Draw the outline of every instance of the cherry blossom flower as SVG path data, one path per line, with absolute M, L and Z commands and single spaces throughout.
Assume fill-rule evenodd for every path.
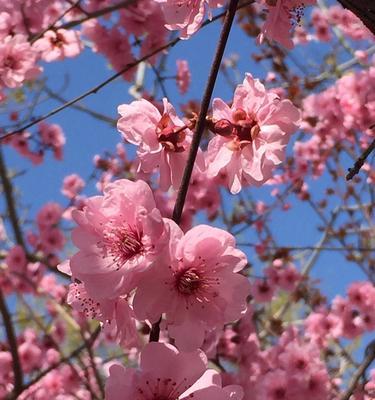
M 293 48 L 293 42 L 291 36 L 291 31 L 294 25 L 299 24 L 302 17 L 305 6 L 315 4 L 317 0 L 263 0 L 268 9 L 268 13 L 266 21 L 263 25 L 261 34 L 258 36 L 258 40 L 261 44 L 265 37 L 269 39 L 277 41 L 285 47 L 289 49 Z
M 96 196 L 88 198 L 82 211 L 76 209 L 72 213 L 73 218 L 78 225 L 72 232 L 72 240 L 79 250 L 70 260 L 71 275 L 83 282 L 88 293 L 92 297 L 113 299 L 131 289 L 137 274 L 148 269 L 156 259 L 161 256 L 162 251 L 168 240 L 168 236 L 160 212 L 156 207 L 152 192 L 148 185 L 142 181 L 133 182 L 123 179 L 106 185 L 103 196 Z
M 240 318 L 242 314 L 246 312 L 246 298 L 250 291 L 249 283 L 246 277 L 237 273 L 244 268 L 247 262 L 245 254 L 235 248 L 235 241 L 233 236 L 223 230 L 204 225 L 200 225 L 193 228 L 184 235 L 180 229 L 171 221 L 171 235 L 170 250 L 171 258 L 168 263 L 158 264 L 153 271 L 145 275 L 139 283 L 134 300 L 134 310 L 138 319 L 148 319 L 152 322 L 156 322 L 162 313 L 166 313 L 166 319 L 169 334 L 176 340 L 176 345 L 181 349 L 188 351 L 201 346 L 205 333 L 217 327 L 221 327 L 226 323 Z M 194 331 L 194 336 L 188 333 Z M 154 274 L 158 276 L 157 281 Z
M 57 203 L 51 202 L 50 203 L 46 203 L 38 213 L 36 219 L 38 225 L 41 230 L 44 228 L 53 226 L 57 224 L 60 220 L 62 216 L 63 212 L 63 211 L 62 207 Z
M 213 100 L 213 115 L 210 130 L 217 135 L 209 143 L 207 153 L 207 173 L 210 178 L 224 172 L 230 190 L 232 194 L 238 193 L 243 185 L 253 184 L 259 186 L 271 178 L 273 169 L 282 162 L 285 156 L 285 149 L 290 136 L 298 127 L 300 115 L 299 110 L 288 100 L 280 100 L 276 94 L 267 92 L 262 84 L 250 74 L 246 74 L 243 84 L 237 86 L 234 95 L 233 103 L 231 107 L 218 98 Z
M 9 251 L 5 259 L 6 264 L 7 264 L 9 269 L 16 272 L 21 273 L 23 273 L 25 269 L 27 262 L 26 255 L 24 250 L 22 246 L 18 245 L 14 245 Z
M 62 160 L 62 149 L 66 142 L 65 136 L 60 126 L 56 124 L 50 124 L 43 122 L 41 122 L 38 127 L 39 127 L 39 132 L 42 143 L 44 146 L 52 148 L 54 155 L 55 159 Z
M 183 39 L 187 39 L 199 29 L 203 22 L 205 14 L 208 13 L 209 18 L 212 18 L 211 10 L 222 6 L 227 2 L 223 0 L 154 0 L 161 4 L 165 17 L 167 30 L 180 30 L 180 37 Z
M 61 190 L 62 194 L 71 199 L 75 198 L 82 189 L 84 188 L 85 184 L 84 180 L 77 174 L 72 174 L 67 176 L 66 176 L 63 181 L 63 186 Z
M 103 323 L 104 332 L 109 333 L 114 338 L 123 346 L 127 348 L 140 345 L 133 310 L 125 297 L 120 297 L 113 300 L 104 299 L 96 296 L 95 300 L 87 294 L 84 284 L 74 282 L 69 286 L 69 290 L 67 298 L 67 303 L 71 305 L 74 309 L 83 314 L 86 318 L 98 320 Z
M 36 64 L 37 53 L 31 47 L 27 40 L 26 36 L 18 34 L 14 36 L 8 36 L 0 42 L 0 84 L 9 88 L 16 88 L 21 86 L 25 80 L 32 79 L 36 77 L 40 73 L 41 69 Z
M 153 172 L 156 168 L 160 168 L 160 188 L 165 191 L 171 186 L 176 190 L 179 188 L 188 155 L 188 151 L 191 141 L 192 133 L 187 124 L 182 121 L 177 115 L 172 105 L 165 99 L 163 99 L 164 110 L 162 116 L 156 107 L 145 99 L 135 101 L 128 105 L 124 104 L 118 107 L 118 111 L 121 116 L 117 124 L 118 129 L 126 140 L 131 143 L 138 146 L 137 153 L 139 160 L 139 170 L 144 173 L 149 174 Z M 196 162 L 199 169 L 204 171 L 204 161 L 202 152 L 199 151 Z
M 83 45 L 80 39 L 80 32 L 71 30 L 59 29 L 55 31 L 51 30 L 44 33 L 43 37 L 36 41 L 33 46 L 35 50 L 41 52 L 41 57 L 45 62 L 50 62 L 58 60 L 62 60 L 67 57 L 77 57 L 83 49 Z
M 242 400 L 243 392 L 239 386 L 233 385 L 222 388 L 220 376 L 215 370 L 206 370 L 207 359 L 203 352 L 199 350 L 188 353 L 182 353 L 170 344 L 160 343 L 149 343 L 143 350 L 140 357 L 140 369 L 127 369 L 117 364 L 112 365 L 109 370 L 110 374 L 105 386 L 106 400 L 116 400 L 129 399 L 146 400 L 167 399 L 176 400 L 193 398 L 197 400 Z

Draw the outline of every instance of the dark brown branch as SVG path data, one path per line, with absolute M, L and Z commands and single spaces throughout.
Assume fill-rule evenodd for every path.
M 206 117 L 219 70 L 226 45 L 238 5 L 239 0 L 231 0 L 227 10 L 219 40 L 209 76 L 202 100 L 201 107 L 191 145 L 186 167 L 185 168 L 180 188 L 178 192 L 175 206 L 173 212 L 173 219 L 178 225 L 180 222 L 182 213 L 187 193 L 190 180 L 201 139 L 206 123 Z
M 26 250 L 22 232 L 20 228 L 16 209 L 15 204 L 15 200 L 13 194 L 13 188 L 8 176 L 7 171 L 2 152 L 1 143 L 0 145 L 0 177 L 3 190 L 5 196 L 6 204 L 11 224 L 16 241 L 20 245 Z
M 375 359 L 375 341 L 374 339 L 367 347 L 365 353 L 365 357 L 363 361 L 360 365 L 359 367 L 352 376 L 352 378 L 348 388 L 341 398 L 341 400 L 349 400 L 357 386 L 358 383 L 360 379 L 365 373 L 367 369 Z
M 172 47 L 182 40 L 180 38 L 176 38 L 163 45 L 141 58 L 136 60 L 133 62 L 128 64 L 122 69 L 98 85 L 90 89 L 79 96 L 58 107 L 44 115 L 40 117 L 35 119 L 27 124 L 17 129 L 0 136 L 0 141 L 4 139 L 19 133 L 56 114 L 87 97 L 90 95 L 95 94 L 104 87 L 119 77 L 126 72 L 157 54 Z M 224 16 L 225 12 L 219 14 L 203 24 L 202 27 L 204 27 L 216 21 Z M 244 3 L 237 8 L 239 9 L 249 5 L 253 3 L 252 0 Z
M 348 181 L 352 179 L 355 175 L 357 175 L 368 157 L 375 148 L 375 138 L 370 145 L 368 147 L 355 162 L 354 166 L 353 167 L 348 169 L 349 172 L 346 176 L 346 180 Z M 375 125 L 373 125 L 368 129 L 374 129 Z
M 9 346 L 9 350 L 12 356 L 12 363 L 14 378 L 14 386 L 12 394 L 16 399 L 20 392 L 21 393 L 23 385 L 23 374 L 20 361 L 16 336 L 14 329 L 9 311 L 1 290 L 0 291 L 0 310 L 4 323 L 7 339 Z
M 113 126 L 115 127 L 117 124 L 117 119 L 112 118 L 104 114 L 98 112 L 94 110 L 92 110 L 81 104 L 73 104 L 72 107 L 73 108 L 79 111 L 81 111 L 101 121 L 108 123 Z M 56 93 L 46 86 L 45 85 L 44 90 L 48 95 L 49 97 L 54 99 L 58 101 L 62 104 L 65 104 L 67 101 L 63 97 Z

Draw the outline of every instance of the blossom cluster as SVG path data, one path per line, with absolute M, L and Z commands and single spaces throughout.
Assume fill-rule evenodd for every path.
M 260 81 L 247 74 L 243 83 L 237 86 L 230 108 L 222 99 L 214 98 L 212 116 L 208 121 L 208 129 L 215 135 L 209 142 L 207 151 L 204 155 L 199 149 L 195 166 L 197 173 L 206 172 L 208 178 L 217 178 L 228 187 L 232 194 L 238 193 L 243 186 L 254 185 L 260 186 L 270 178 L 275 167 L 283 161 L 287 144 L 291 135 L 298 127 L 300 116 L 299 110 L 288 100 L 282 100 L 274 93 L 267 91 Z M 192 137 L 193 120 L 183 121 L 177 115 L 172 105 L 164 98 L 162 113 L 151 103 L 143 99 L 132 102 L 130 105 L 120 105 L 118 110 L 121 117 L 118 123 L 118 129 L 127 141 L 138 146 L 137 153 L 139 161 L 138 171 L 144 174 L 151 174 L 156 170 L 160 171 L 160 189 L 165 191 L 172 187 L 177 190 L 180 185 Z

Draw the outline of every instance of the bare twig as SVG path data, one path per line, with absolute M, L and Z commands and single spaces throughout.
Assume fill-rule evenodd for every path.
M 21 393 L 23 385 L 23 374 L 20 360 L 18 352 L 17 340 L 9 311 L 1 290 L 0 291 L 0 311 L 4 322 L 6 334 L 9 346 L 9 350 L 12 356 L 13 363 L 12 363 L 14 378 L 14 386 L 12 394 L 16 399 L 19 393 Z
M 356 161 L 353 167 L 348 169 L 349 172 L 346 176 L 346 180 L 348 181 L 352 179 L 355 175 L 357 175 L 368 157 L 375 148 L 375 138 L 372 142 Z M 374 124 L 368 129 L 373 129 L 375 128 L 375 124 Z
M 8 176 L 6 167 L 2 153 L 1 144 L 0 145 L 0 177 L 5 197 L 7 209 L 8 211 L 9 217 L 15 238 L 17 243 L 25 249 L 25 245 L 21 229 L 20 230 L 19 222 L 15 205 L 15 200 L 13 194 L 13 189 L 10 181 Z
M 367 347 L 365 353 L 365 357 L 363 361 L 353 375 L 348 388 L 341 398 L 341 400 L 349 400 L 353 393 L 361 377 L 362 376 L 363 376 L 367 369 L 375 359 L 375 341 L 374 339 Z

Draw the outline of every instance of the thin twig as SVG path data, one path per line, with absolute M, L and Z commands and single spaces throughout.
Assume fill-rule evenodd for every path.
M 19 359 L 17 340 L 11 318 L 8 308 L 0 288 L 0 310 L 4 322 L 9 348 L 10 354 L 11 352 L 13 362 L 12 363 L 14 378 L 14 386 L 12 394 L 17 399 L 18 394 L 22 392 L 23 382 L 23 374 L 21 366 L 20 357 Z
M 15 200 L 13 194 L 13 189 L 7 173 L 7 171 L 2 152 L 1 145 L 0 143 L 0 174 L 1 184 L 2 184 L 6 202 L 6 204 L 11 224 L 15 238 L 17 243 L 25 249 L 25 245 L 21 229 L 20 230 L 19 222 L 15 205 Z
M 92 110 L 81 104 L 75 104 L 71 107 L 79 111 L 81 111 L 101 121 L 108 123 L 113 126 L 117 126 L 117 119 L 112 118 L 104 114 L 98 112 L 94 110 Z M 63 104 L 66 103 L 66 99 L 54 92 L 49 88 L 46 85 L 43 90 L 47 93 L 49 97 L 54 99 L 58 101 Z
M 348 181 L 352 179 L 355 175 L 357 175 L 368 157 L 375 148 L 375 138 L 372 142 L 356 161 L 353 167 L 348 169 L 348 173 L 346 176 L 346 180 Z M 368 129 L 374 129 L 375 125 L 373 125 Z
M 348 388 L 341 398 L 341 400 L 349 400 L 357 386 L 359 379 L 363 376 L 367 369 L 375 359 L 375 341 L 372 341 L 367 347 L 365 353 L 365 357 L 363 361 L 360 365 L 359 367 L 352 376 L 352 378 Z

